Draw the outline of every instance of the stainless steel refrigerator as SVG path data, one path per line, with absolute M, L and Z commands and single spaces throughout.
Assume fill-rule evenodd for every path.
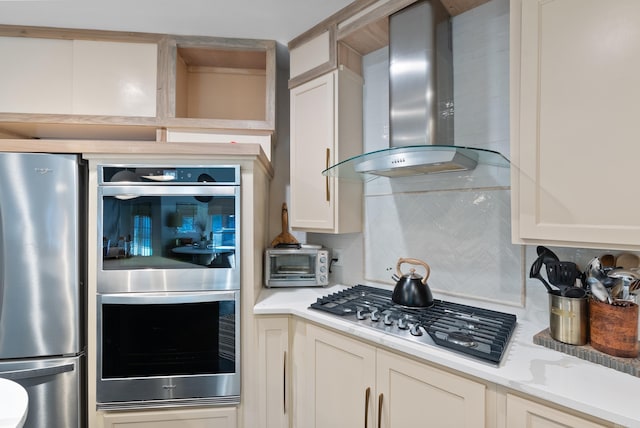
M 85 332 L 84 323 L 86 263 L 86 167 L 77 155 L 0 153 L 0 377 L 12 379 L 26 388 L 29 398 L 29 406 L 25 427 L 70 428 L 84 426 L 86 417 Z

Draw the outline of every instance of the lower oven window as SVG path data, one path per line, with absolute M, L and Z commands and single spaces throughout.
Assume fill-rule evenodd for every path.
M 235 322 L 235 301 L 224 301 L 171 304 L 102 304 L 102 379 L 142 377 L 233 373 L 236 367 L 235 358 L 236 329 Z

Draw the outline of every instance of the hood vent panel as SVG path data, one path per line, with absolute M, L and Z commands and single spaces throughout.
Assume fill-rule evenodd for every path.
M 430 174 L 458 173 L 473 170 L 479 165 L 492 165 L 505 168 L 509 168 L 509 160 L 499 153 L 489 150 L 454 145 L 453 62 L 450 17 L 439 0 L 422 0 L 394 14 L 389 17 L 389 148 L 353 157 L 323 171 L 323 175 L 368 181 L 379 176 L 390 178 Z
M 472 170 L 478 165 L 482 165 L 508 169 L 510 165 L 509 160 L 500 153 L 492 150 L 458 146 L 434 145 L 420 145 L 416 146 L 395 147 L 367 153 L 347 159 L 323 171 L 323 175 L 359 181 L 368 181 L 380 177 L 400 177 L 451 172 L 462 172 Z

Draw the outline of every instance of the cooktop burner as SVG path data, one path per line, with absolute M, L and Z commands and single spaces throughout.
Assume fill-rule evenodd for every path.
M 392 302 L 392 291 L 361 285 L 356 286 L 319 298 L 310 308 L 327 312 L 361 325 L 421 343 L 439 345 L 486 362 L 499 364 L 504 354 L 513 331 L 516 325 L 516 315 L 443 301 L 435 299 L 433 306 L 426 308 L 414 308 L 398 305 Z

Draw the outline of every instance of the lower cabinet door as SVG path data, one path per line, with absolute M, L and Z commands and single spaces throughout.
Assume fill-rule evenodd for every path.
M 551 408 L 539 403 L 517 396 L 511 394 L 507 394 L 507 408 L 506 427 L 536 428 L 595 428 L 612 427 L 612 424 L 602 424 L 577 416 L 569 414 L 557 409 Z
M 305 398 L 300 411 L 304 412 L 304 428 L 337 428 L 374 427 L 374 409 L 373 398 L 375 394 L 375 348 L 330 331 L 307 325 L 307 343 L 305 391 Z
M 182 428 L 186 427 L 193 428 L 237 428 L 237 409 L 234 407 L 226 408 L 185 409 L 163 410 L 134 411 L 112 412 L 106 412 L 103 416 L 103 428 Z
M 378 406 L 379 427 L 387 428 L 406 427 L 472 428 L 485 427 L 486 419 L 485 410 L 486 388 L 484 384 L 417 362 L 383 350 L 377 350 L 377 395 L 375 399 Z M 522 425 L 507 425 L 513 427 Z
M 255 428 L 289 428 L 289 418 L 291 407 L 289 396 L 289 363 L 288 318 L 276 318 L 264 317 L 257 319 L 258 335 L 258 367 L 259 409 Z

